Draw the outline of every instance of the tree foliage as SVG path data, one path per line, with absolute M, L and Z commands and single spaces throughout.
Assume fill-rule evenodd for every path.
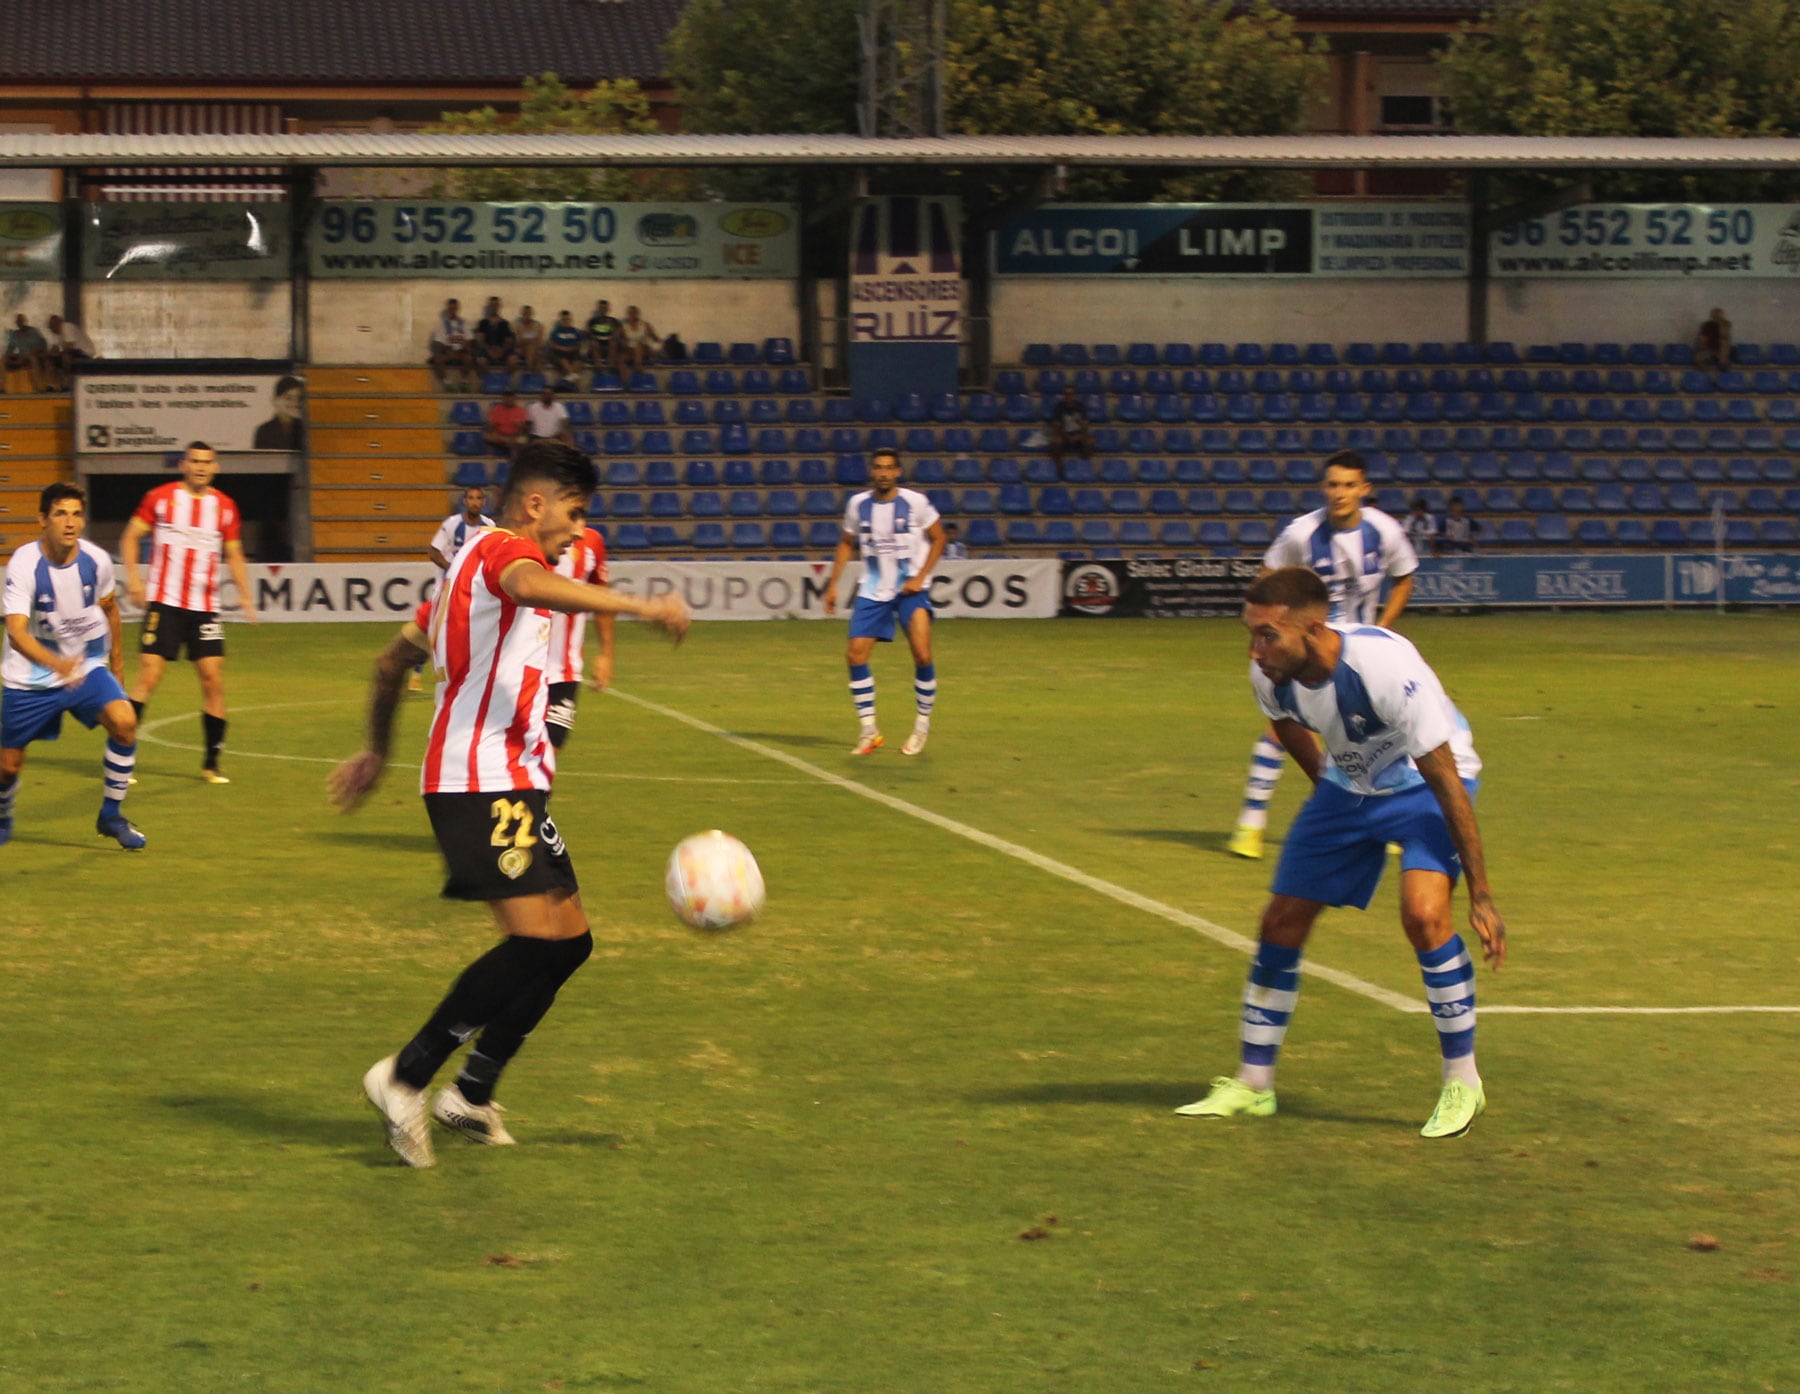
M 1324 59 L 1296 34 L 1292 21 L 1263 0 L 1242 9 L 1230 0 L 949 0 L 945 120 L 951 134 L 1083 135 L 1292 133 L 1301 129 L 1309 97 L 1325 73 Z M 849 133 L 857 129 L 860 66 L 859 0 L 692 0 L 670 40 L 667 65 L 680 90 L 685 129 L 704 132 Z M 1074 171 L 1069 196 L 1111 197 L 1269 196 L 1291 181 L 1280 176 L 1212 174 L 1181 178 L 1114 170 L 1093 174 Z
M 1456 126 L 1462 133 L 1549 136 L 1735 137 L 1800 134 L 1800 6 L 1789 0 L 1536 0 L 1500 11 L 1485 30 L 1465 30 L 1438 61 Z M 1796 185 L 1792 177 L 1595 171 L 1594 196 L 1614 199 L 1772 196 Z
M 427 132 L 471 135 L 514 134 L 610 135 L 658 133 L 661 129 L 651 114 L 649 100 L 634 80 L 604 81 L 585 94 L 567 87 L 554 72 L 525 79 L 526 96 L 516 117 L 508 117 L 490 106 L 470 111 L 446 113 L 441 120 L 425 128 Z M 429 191 L 431 197 L 478 201 L 572 202 L 686 198 L 689 178 L 680 172 L 574 166 L 445 169 L 435 177 Z

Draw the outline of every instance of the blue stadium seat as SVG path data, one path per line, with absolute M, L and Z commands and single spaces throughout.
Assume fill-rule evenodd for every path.
M 835 546 L 841 534 L 841 523 L 818 519 L 809 524 L 807 536 L 808 546 L 816 548 L 825 548 Z M 833 499 L 834 506 L 832 512 L 838 512 Z
M 714 395 L 731 395 L 737 393 L 737 378 L 731 370 L 723 368 L 713 368 L 706 371 L 703 381 L 703 386 L 706 393 Z
M 1687 541 L 1687 533 L 1679 520 L 1665 519 L 1655 519 L 1651 524 L 1650 539 L 1653 544 L 1665 547 L 1683 547 Z
M 784 412 L 784 418 L 790 425 L 811 425 L 819 422 L 821 417 L 817 404 L 809 398 L 797 397 L 790 400 Z
M 837 494 L 833 491 L 824 489 L 810 489 L 805 492 L 802 505 L 805 513 L 813 517 L 838 517 L 842 511 Z
M 1650 542 L 1649 529 L 1643 520 L 1632 518 L 1617 519 L 1614 526 L 1615 542 L 1622 545 L 1646 545 Z
M 480 461 L 470 460 L 459 463 L 452 477 L 452 482 L 459 488 L 486 487 L 489 482 L 487 467 Z
M 1172 368 L 1191 368 L 1197 363 L 1197 357 L 1193 343 L 1171 342 L 1162 346 L 1162 362 Z M 1800 366 L 1800 360 L 1796 360 L 1796 366 Z
M 1589 547 L 1612 545 L 1613 537 L 1609 521 L 1601 518 L 1587 517 L 1578 522 L 1575 532 L 1575 539 L 1578 544 Z
M 738 521 L 731 526 L 730 545 L 735 548 L 760 548 L 768 545 L 768 539 L 762 522 Z
M 606 486 L 613 488 L 628 488 L 637 487 L 642 481 L 642 471 L 638 463 L 632 460 L 612 460 L 607 463 L 605 477 Z
M 1273 529 L 1268 521 L 1259 518 L 1245 521 L 1237 525 L 1235 539 L 1241 547 L 1262 549 L 1268 547 L 1273 540 Z
M 1572 533 L 1567 519 L 1560 514 L 1549 513 L 1538 515 L 1533 521 L 1533 533 L 1535 541 L 1549 545 L 1567 545 L 1573 541 Z
M 985 488 L 972 488 L 964 490 L 961 496 L 961 511 L 969 515 L 990 514 L 996 511 L 996 504 L 993 492 Z
M 715 489 L 697 489 L 688 496 L 688 511 L 691 516 L 702 518 L 719 518 L 724 516 L 724 505 L 722 495 Z
M 770 517 L 787 518 L 797 517 L 801 511 L 799 495 L 793 489 L 782 488 L 769 490 L 764 497 L 763 504 L 764 510 Z
M 775 549 L 790 550 L 799 549 L 805 545 L 804 533 L 799 523 L 792 521 L 777 521 L 770 524 L 769 543 Z
M 1029 343 L 1024 348 L 1020 361 L 1027 366 L 1046 367 L 1055 361 L 1054 351 L 1049 343 Z
M 869 478 L 867 457 L 860 453 L 843 453 L 836 457 L 833 468 L 833 478 L 838 485 L 849 488 L 859 489 L 867 486 Z
M 1785 518 L 1763 520 L 1757 526 L 1757 539 L 1761 544 L 1783 546 L 1791 545 L 1800 539 L 1797 535 L 1795 522 Z
M 460 426 L 479 428 L 484 424 L 484 414 L 480 403 L 472 400 L 461 400 L 452 404 L 448 418 L 452 424 Z
M 824 453 L 829 449 L 829 444 L 823 428 L 802 426 L 794 430 L 791 436 L 791 448 L 794 453 L 803 455 L 814 456 Z
M 710 414 L 711 423 L 717 425 L 743 424 L 745 418 L 742 403 L 735 399 L 722 399 L 712 403 Z
M 650 544 L 643 524 L 620 524 L 613 532 L 609 545 L 616 550 L 622 551 L 645 550 Z
M 760 494 L 756 490 L 736 489 L 727 494 L 726 511 L 729 516 L 736 518 L 750 518 L 763 516 L 763 503 Z
M 975 517 L 970 520 L 966 532 L 966 540 L 969 546 L 980 549 L 998 548 L 1001 544 L 1001 533 L 995 520 L 988 517 Z
M 685 455 L 702 455 L 711 453 L 716 449 L 714 433 L 709 429 L 690 429 L 683 432 L 681 438 L 681 453 Z
M 691 546 L 706 549 L 723 549 L 727 544 L 727 537 L 723 524 L 718 522 L 702 522 L 695 525 L 690 541 Z

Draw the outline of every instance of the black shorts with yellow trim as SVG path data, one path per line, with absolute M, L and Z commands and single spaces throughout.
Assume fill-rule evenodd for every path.
M 515 791 L 425 794 L 427 813 L 448 869 L 442 895 L 448 898 L 485 902 L 557 892 L 576 894 L 580 888 L 563 840 L 547 811 L 548 792 L 529 789 Z
M 195 611 L 153 601 L 146 609 L 140 639 L 140 653 L 157 655 L 169 661 L 178 661 L 184 648 L 189 661 L 210 657 L 223 657 L 225 653 L 223 626 L 216 612 Z

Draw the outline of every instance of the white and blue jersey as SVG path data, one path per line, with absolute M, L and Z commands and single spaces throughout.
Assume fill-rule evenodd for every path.
M 1311 567 L 1325 581 L 1331 596 L 1331 622 L 1349 624 L 1374 624 L 1379 617 L 1383 582 L 1390 578 L 1397 581 L 1418 570 L 1418 556 L 1402 525 L 1379 509 L 1364 506 L 1358 526 L 1342 530 L 1333 527 L 1324 508 L 1297 517 L 1285 526 L 1265 555 L 1264 565 L 1271 569 L 1294 566 Z
M 872 490 L 859 492 L 850 499 L 843 520 L 843 532 L 857 537 L 864 569 L 858 589 L 858 598 L 880 602 L 892 602 L 906 582 L 919 573 L 929 552 L 928 530 L 939 520 L 939 513 L 923 494 L 901 487 L 890 501 L 877 501 Z
M 31 635 L 58 656 L 83 655 L 82 676 L 108 667 L 111 633 L 103 603 L 115 594 L 114 562 L 101 548 L 82 538 L 67 563 L 54 566 L 38 542 L 27 543 L 16 552 L 6 567 L 4 614 L 27 616 Z M 0 664 L 0 681 L 8 690 L 51 691 L 70 685 L 52 669 L 37 663 L 7 643 Z
M 459 512 L 446 518 L 442 523 L 433 538 L 432 547 L 447 560 L 452 561 L 469 539 L 481 530 L 495 526 L 494 520 L 483 514 L 476 523 L 470 523 L 464 513 Z
M 1451 748 L 1460 778 L 1473 782 L 1482 770 L 1468 723 L 1447 696 L 1437 676 L 1408 639 L 1378 627 L 1333 625 L 1344 641 L 1333 675 L 1315 688 L 1295 681 L 1276 685 L 1251 663 L 1250 677 L 1261 711 L 1272 720 L 1292 720 L 1319 734 L 1328 752 L 1322 780 L 1359 795 L 1391 795 L 1424 785 L 1414 760 L 1447 743 Z

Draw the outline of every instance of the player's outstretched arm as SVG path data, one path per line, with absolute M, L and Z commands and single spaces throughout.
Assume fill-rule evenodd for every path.
M 1487 962 L 1497 971 L 1506 957 L 1506 925 L 1495 906 L 1487 876 L 1482 845 L 1473 807 L 1456 769 L 1455 759 L 1448 742 L 1416 759 L 1417 767 L 1438 800 L 1463 866 L 1470 902 L 1469 919 L 1471 927 L 1481 940 Z
M 516 604 L 568 613 L 629 614 L 655 626 L 679 641 L 690 628 L 692 615 L 685 601 L 674 593 L 653 599 L 642 599 L 607 588 L 582 583 L 556 574 L 544 566 L 521 560 L 509 565 L 500 578 L 500 586 Z
M 379 783 L 389 750 L 399 704 L 408 672 L 429 653 L 423 633 L 409 621 L 378 657 L 372 682 L 364 750 L 337 766 L 327 778 L 329 799 L 343 812 L 353 811 Z

